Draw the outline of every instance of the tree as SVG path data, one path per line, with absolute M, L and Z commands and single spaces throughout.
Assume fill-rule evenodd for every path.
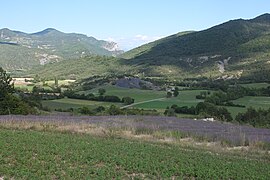
M 12 94 L 15 92 L 14 85 L 12 81 L 12 78 L 6 72 L 3 68 L 0 67 L 0 113 L 1 115 L 10 114 L 23 114 L 25 115 L 30 113 L 34 113 L 35 110 L 28 105 L 27 103 L 22 100 L 19 94 Z
M 36 83 L 41 81 L 41 80 L 38 74 L 37 73 L 33 79 L 33 82 Z
M 101 106 L 98 106 L 95 110 L 97 111 L 95 112 L 100 112 L 105 111 L 105 107 Z
M 171 92 L 167 92 L 167 96 L 165 97 L 170 98 L 172 97 L 172 93 Z
M 134 103 L 134 99 L 130 97 L 124 97 L 123 96 L 122 101 L 125 105 L 128 105 Z
M 54 82 L 55 80 L 55 87 L 58 87 L 59 86 L 58 79 L 55 75 Z
M 173 108 L 169 108 L 165 110 L 164 115 L 168 116 L 172 117 L 170 116 L 175 116 L 175 110 Z
M 179 95 L 179 88 L 177 87 L 176 86 L 173 92 L 173 96 L 176 97 Z
M 13 93 L 15 91 L 14 88 L 14 82 L 13 84 L 12 79 L 1 66 L 0 68 L 0 99 L 2 99 L 9 93 Z
M 0 101 L 0 115 L 15 114 L 22 114 L 24 115 L 31 114 L 35 113 L 35 110 L 28 105 L 28 104 L 23 101 L 18 97 L 15 96 L 11 94 L 7 94 L 4 99 Z
M 90 109 L 88 107 L 84 106 L 85 107 L 79 108 L 79 112 L 82 114 L 89 115 L 94 115 L 94 112 Z
M 108 113 L 111 115 L 117 115 L 121 114 L 121 109 L 118 107 L 114 105 L 111 105 L 109 109 L 108 108 Z
M 100 96 L 104 95 L 106 91 L 104 88 L 100 88 L 99 90 L 98 88 L 98 94 L 99 92 Z

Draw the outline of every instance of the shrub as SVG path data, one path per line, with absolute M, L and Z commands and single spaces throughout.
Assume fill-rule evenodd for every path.
M 79 108 L 79 113 L 87 115 L 94 115 L 95 114 L 92 110 L 87 107 L 83 106 L 85 107 Z
M 169 98 L 173 97 L 172 96 L 172 93 L 171 92 L 167 92 L 167 93 L 166 97 Z
M 170 109 L 166 109 L 164 113 L 164 115 L 172 117 L 170 116 L 177 116 L 175 114 L 175 110 L 172 108 L 168 108 Z
M 117 96 L 104 96 L 104 97 L 103 101 L 110 102 L 121 102 L 121 99 Z
M 104 88 L 100 88 L 99 90 L 98 88 L 98 94 L 99 92 L 100 96 L 104 95 L 106 91 Z
M 134 103 L 134 99 L 130 97 L 124 97 L 123 96 L 122 101 L 125 105 L 128 105 Z
M 111 105 L 109 109 L 108 110 L 109 115 L 117 115 L 122 114 L 121 109 L 118 107 L 114 105 Z

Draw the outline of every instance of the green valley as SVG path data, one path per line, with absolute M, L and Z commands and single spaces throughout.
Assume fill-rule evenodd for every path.
M 38 28 L 51 25 L 67 32 L 80 31 L 90 34 L 95 31 L 97 36 L 107 40 L 99 40 L 91 36 L 78 33 L 65 33 L 50 27 L 37 33 L 27 33 L 6 28 L 0 29 L 0 180 L 13 179 L 193 179 L 270 179 L 270 25 L 270 14 L 266 13 L 251 19 L 236 19 L 225 22 L 219 18 L 226 3 L 217 3 L 216 9 L 203 9 L 205 2 L 197 2 L 189 10 L 185 2 L 172 1 L 168 3 L 163 2 L 162 10 L 157 11 L 159 1 L 137 3 L 135 7 L 133 2 L 120 2 L 86 1 L 71 7 L 66 12 L 66 4 L 71 2 L 55 2 L 47 7 L 48 2 L 40 2 L 40 6 L 47 10 L 37 13 L 50 18 L 50 23 L 42 23 Z M 178 13 L 188 14 L 183 10 L 196 14 L 199 7 L 202 18 L 207 14 L 220 20 L 211 27 L 203 23 L 201 18 L 192 22 L 193 14 L 189 14 L 187 19 L 179 18 Z M 177 30 L 183 29 L 182 24 L 186 24 L 186 20 L 195 30 L 182 31 L 166 30 L 163 34 L 175 33 L 166 37 L 160 33 L 161 28 L 170 29 L 170 25 L 177 24 Z M 14 8 L 21 16 L 36 14 L 37 7 L 27 11 L 26 2 L 16 2 L 24 8 L 19 10 L 14 6 L 2 6 Z M 246 10 L 247 2 L 242 2 L 240 10 Z M 229 12 L 240 8 L 230 5 Z M 120 49 L 119 45 L 123 46 L 127 53 Z M 201 30 L 197 24 L 207 28 Z M 98 6 L 94 4 L 100 2 L 105 3 Z M 36 28 L 33 24 L 27 30 Z M 253 17 L 249 14 L 241 17 Z M 231 12 L 231 17 L 237 17 Z M 122 23 L 121 29 L 117 26 Z

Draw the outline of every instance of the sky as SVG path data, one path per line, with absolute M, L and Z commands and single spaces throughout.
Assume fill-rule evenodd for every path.
M 229 20 L 242 18 L 245 19 L 250 19 L 265 13 L 270 13 L 270 0 L 175 0 L 42 0 L 3 0 L 0 5 L 0 28 L 6 28 L 31 33 L 40 31 L 50 27 L 68 33 L 72 32 L 85 34 L 100 39 L 117 42 L 121 49 L 128 50 L 135 47 L 178 32 L 190 30 L 195 30 L 197 31 L 209 28 Z

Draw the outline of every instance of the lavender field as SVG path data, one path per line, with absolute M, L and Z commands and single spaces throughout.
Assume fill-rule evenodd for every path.
M 223 140 L 227 140 L 231 142 L 236 143 L 240 141 L 255 142 L 261 141 L 270 143 L 270 129 L 256 128 L 250 126 L 242 125 L 237 125 L 229 123 L 220 122 L 216 121 L 212 122 L 200 120 L 185 119 L 181 119 L 174 117 L 146 116 L 72 116 L 63 114 L 63 115 L 35 116 L 31 115 L 25 116 L 12 115 L 4 116 L 0 116 L 0 121 L 12 121 L 41 122 L 62 123 L 85 123 L 94 124 L 102 127 L 111 128 L 131 128 L 142 129 L 159 130 L 180 131 L 180 132 L 195 136 L 202 136 L 214 141 Z

